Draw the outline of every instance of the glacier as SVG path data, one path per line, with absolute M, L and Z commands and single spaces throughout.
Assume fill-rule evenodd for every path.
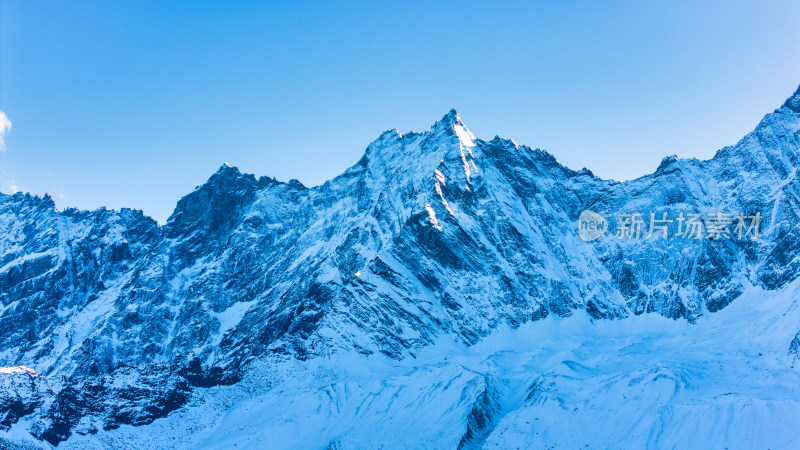
M 164 226 L 136 210 L 58 211 L 50 197 L 0 194 L 0 366 L 26 368 L 0 370 L 0 441 L 12 446 L 86 448 L 360 448 L 696 447 L 763 448 L 797 446 L 799 318 L 797 311 L 800 195 L 800 88 L 781 107 L 766 115 L 751 133 L 706 161 L 665 157 L 654 173 L 626 182 L 600 179 L 590 171 L 565 168 L 550 153 L 498 137 L 487 141 L 473 136 L 453 109 L 424 133 L 386 131 L 368 146 L 362 158 L 341 175 L 317 187 L 250 175 L 226 164 L 182 200 Z M 591 243 L 579 238 L 576 219 L 586 209 L 610 218 L 623 212 L 758 212 L 763 216 L 759 239 L 617 239 L 610 233 Z

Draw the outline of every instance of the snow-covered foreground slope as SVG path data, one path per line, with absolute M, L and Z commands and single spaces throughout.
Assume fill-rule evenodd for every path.
M 800 283 L 794 283 L 776 294 L 750 286 L 739 300 L 722 311 L 691 324 L 650 313 L 615 321 L 593 319 L 583 312 L 568 318 L 551 317 L 513 329 L 505 327 L 471 348 L 454 341 L 443 340 L 412 358 L 399 361 L 376 355 L 341 354 L 304 361 L 276 358 L 261 362 L 237 385 L 198 390 L 190 405 L 146 427 L 124 426 L 92 436 L 74 436 L 64 443 L 66 448 L 233 448 L 342 449 L 388 448 L 796 448 L 800 443 L 800 372 L 786 351 L 800 321 Z

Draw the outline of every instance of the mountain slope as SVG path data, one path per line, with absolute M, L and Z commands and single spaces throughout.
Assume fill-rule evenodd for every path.
M 305 448 L 536 448 L 562 447 L 617 448 L 796 448 L 800 374 L 785 349 L 800 318 L 797 281 L 776 292 L 748 286 L 740 299 L 720 312 L 699 319 L 693 324 L 648 313 L 622 320 L 594 320 L 582 310 L 567 318 L 550 317 L 515 328 L 503 327 L 473 347 L 445 338 L 418 353 L 416 358 L 395 360 L 380 354 L 365 356 L 354 351 L 303 361 L 272 355 L 255 364 L 239 384 L 200 390 L 190 405 L 146 427 L 126 426 L 92 435 L 72 435 L 65 448 L 225 448 L 236 447 Z

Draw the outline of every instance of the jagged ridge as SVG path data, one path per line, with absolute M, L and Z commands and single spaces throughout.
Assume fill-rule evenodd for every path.
M 350 349 L 404 359 L 446 335 L 472 345 L 503 325 L 514 327 L 552 315 L 563 317 L 583 309 L 596 318 L 621 318 L 650 311 L 691 321 L 729 305 L 749 284 L 777 290 L 798 277 L 798 195 L 796 177 L 800 143 L 797 93 L 736 145 L 722 149 L 709 161 L 665 159 L 654 173 L 626 183 L 599 179 L 588 170 L 574 171 L 559 164 L 551 154 L 497 137 L 489 142 L 473 137 L 453 109 L 425 133 L 386 132 L 368 146 L 362 159 L 340 176 L 318 187 L 254 176 L 224 165 L 203 185 L 179 201 L 175 211 L 163 227 L 134 210 L 56 211 L 52 201 L 23 194 L 0 195 L 0 336 L 2 365 L 27 365 L 42 374 L 67 378 L 65 385 L 85 385 L 130 365 L 146 380 L 162 377 L 167 366 L 177 409 L 191 387 L 236 383 L 252 361 L 275 353 L 303 359 Z M 762 238 L 756 241 L 620 241 L 608 236 L 591 245 L 579 240 L 574 222 L 584 208 L 610 216 L 622 211 L 758 211 L 764 216 Z M 89 398 L 79 415 L 98 415 L 102 428 L 154 420 L 162 411 L 120 420 L 111 403 Z M 54 418 L 65 402 L 38 405 L 41 435 L 55 443 L 69 435 L 77 421 L 54 433 Z

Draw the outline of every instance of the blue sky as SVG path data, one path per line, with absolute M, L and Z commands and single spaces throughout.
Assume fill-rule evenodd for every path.
M 335 176 L 359 159 L 367 144 L 386 129 L 425 130 L 454 106 L 476 136 L 489 139 L 497 134 L 531 146 L 547 149 L 570 168 L 587 167 L 605 178 L 628 179 L 653 171 L 666 154 L 707 158 L 724 145 L 733 144 L 796 89 L 800 79 L 800 1 L 545 2 L 222 2 L 80 1 L 38 2 L 0 0 L 0 109 L 13 124 L 4 134 L 5 150 L 0 152 L 0 192 L 51 193 L 59 208 L 135 207 L 164 223 L 178 199 L 203 182 L 225 161 L 245 171 L 315 185 Z

